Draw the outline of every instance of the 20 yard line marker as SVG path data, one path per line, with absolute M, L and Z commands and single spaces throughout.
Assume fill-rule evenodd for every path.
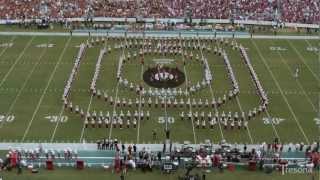
M 65 45 L 65 46 L 59 58 L 57 63 L 56 64 L 53 71 L 52 72 L 45 88 L 41 96 L 39 101 L 33 114 L 31 120 L 30 120 L 28 125 L 21 140 L 22 141 L 24 141 L 29 131 L 33 121 L 39 109 L 44 97 L 46 94 L 48 88 L 51 83 L 52 80 L 59 65 L 62 60 L 62 59 L 71 40 L 71 37 L 70 37 Z
M 42 59 L 46 52 L 47 52 L 48 48 L 45 48 L 42 52 L 34 66 L 33 65 L 32 69 L 27 76 L 27 77 L 24 82 L 21 88 L 19 89 L 15 89 L 18 90 L 18 94 L 16 95 L 14 100 L 11 104 L 8 111 L 7 110 L 6 116 L 8 116 L 12 111 L 12 110 L 21 94 L 25 89 L 25 88 L 33 73 L 36 68 L 40 63 Z M 4 123 L 4 121 L 0 124 L 0 128 L 2 128 Z

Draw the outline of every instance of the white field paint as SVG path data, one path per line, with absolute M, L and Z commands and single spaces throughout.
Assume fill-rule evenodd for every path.
M 287 51 L 287 48 L 285 47 L 275 46 L 271 46 L 268 48 L 272 51 Z
M 163 116 L 159 116 L 158 119 L 158 123 L 160 124 L 164 124 L 165 122 L 165 117 Z M 175 118 L 173 117 L 167 117 L 168 119 L 167 118 L 168 122 L 168 123 L 172 124 L 175 123 Z
M 15 116 L 13 115 L 0 115 L 0 123 L 10 123 L 14 121 L 15 120 Z
M 54 123 L 60 122 L 61 123 L 66 123 L 68 120 L 68 116 L 61 116 L 57 115 L 53 115 L 51 116 L 47 116 L 44 118 L 49 120 L 49 122 Z
M 284 118 L 272 117 L 263 117 L 262 120 L 265 125 L 271 125 L 269 124 L 278 125 L 282 122 L 286 120 Z

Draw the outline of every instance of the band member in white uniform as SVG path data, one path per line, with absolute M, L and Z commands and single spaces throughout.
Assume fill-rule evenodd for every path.
M 130 98 L 128 101 L 128 107 L 131 108 L 133 103 L 132 104 L 132 100 Z

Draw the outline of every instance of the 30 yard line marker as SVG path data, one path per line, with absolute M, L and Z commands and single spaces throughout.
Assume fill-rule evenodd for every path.
M 51 83 L 52 80 L 59 65 L 62 60 L 67 48 L 68 47 L 71 40 L 71 37 L 70 37 L 65 45 L 64 49 L 63 49 L 62 53 L 61 53 L 57 63 L 56 64 L 50 76 L 46 86 L 41 96 L 39 101 L 33 114 L 31 120 L 30 120 L 28 125 L 21 140 L 22 141 L 24 141 L 29 131 L 33 121 L 39 109 L 44 97 L 46 94 L 48 88 Z
M 273 122 L 274 121 L 271 121 L 271 125 L 274 133 L 275 135 L 278 139 L 281 144 L 281 139 L 275 126 Z M 243 112 L 243 110 L 240 100 L 238 96 L 236 96 L 236 100 L 241 112 Z M 250 138 L 252 142 L 250 143 L 253 143 L 252 137 L 250 132 L 249 125 L 247 129 L 249 134 L 249 136 L 252 138 Z M 266 112 L 266 113 L 269 119 L 271 117 L 267 109 Z M 258 94 L 254 91 L 250 92 L 249 90 L 248 93 L 249 94 Z M 254 83 L 253 81 L 252 83 Z
M 32 42 L 35 37 L 33 35 L 32 37 L 28 42 L 22 51 L 16 59 L 14 63 L 10 68 L 8 72 L 6 73 L 4 77 L 1 81 L 0 83 L 0 87 L 1 87 L 11 73 L 15 67 L 16 65 L 21 59 L 26 51 L 30 46 Z
M 299 129 L 303 135 L 305 140 L 306 140 L 307 144 L 310 144 L 310 142 L 303 129 L 292 108 L 288 101 L 288 100 L 284 94 L 283 90 L 282 89 L 279 84 L 278 80 L 275 77 L 272 71 L 271 71 L 269 66 L 266 61 L 264 57 L 261 53 L 259 48 L 253 40 L 251 40 L 252 43 L 256 49 L 259 55 L 262 60 L 262 61 L 266 67 L 272 78 L 280 92 L 280 94 L 281 94 L 291 113 Z
M 14 101 L 10 104 L 9 110 L 7 111 L 6 116 L 10 115 L 11 111 L 12 113 L 13 108 L 15 105 L 22 92 L 24 91 L 27 84 L 31 77 L 34 72 L 34 71 L 36 68 L 40 63 L 42 59 L 46 52 L 47 52 L 48 48 L 44 48 L 35 64 L 32 68 L 32 69 L 27 76 L 27 77 L 24 81 L 23 85 L 22 86 L 18 91 L 18 93 L 15 97 Z M 2 128 L 4 123 L 4 121 L 0 124 L 0 128 Z

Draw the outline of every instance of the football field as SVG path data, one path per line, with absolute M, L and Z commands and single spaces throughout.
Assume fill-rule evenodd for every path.
M 320 45 L 318 40 L 240 39 L 234 39 L 236 43 L 243 46 L 249 58 L 269 101 L 266 111 L 256 115 L 250 119 L 245 118 L 248 123 L 247 128 L 224 128 L 223 122 L 218 121 L 211 129 L 209 121 L 202 128 L 202 119 L 198 128 L 195 118 L 188 119 L 186 114 L 199 112 L 199 118 L 202 113 L 222 114 L 247 112 L 259 107 L 261 100 L 249 68 L 241 54 L 239 49 L 232 48 L 230 39 L 226 42 L 206 40 L 184 40 L 187 45 L 200 44 L 201 48 L 185 48 L 183 52 L 194 55 L 192 58 L 184 55 L 171 53 L 144 53 L 142 64 L 140 54 L 141 48 L 135 46 L 124 48 L 119 47 L 127 43 L 136 41 L 129 38 L 106 38 L 104 42 L 95 43 L 84 49 L 79 66 L 74 76 L 68 97 L 68 102 L 72 102 L 73 112 L 63 106 L 62 96 L 82 43 L 91 42 L 97 38 L 60 36 L 0 36 L 0 141 L 7 142 L 89 142 L 104 138 L 116 138 L 128 143 L 160 143 L 165 137 L 165 126 L 168 125 L 173 141 L 182 143 L 186 141 L 193 143 L 203 143 L 208 139 L 217 144 L 223 139 L 231 143 L 245 143 L 252 144 L 271 141 L 277 137 L 283 143 L 298 142 L 311 143 L 319 139 L 320 129 L 320 118 L 318 114 L 319 107 L 320 59 L 319 53 Z M 194 92 L 183 95 L 169 97 L 173 104 L 174 99 L 187 101 L 187 99 L 204 102 L 208 100 L 209 106 L 174 107 L 166 102 L 165 107 L 161 107 L 161 98 L 159 98 L 159 106 L 155 108 L 154 103 L 157 97 L 139 94 L 124 85 L 117 80 L 117 75 L 120 59 L 129 57 L 128 53 L 132 58 L 122 65 L 122 77 L 136 85 L 140 85 L 147 90 L 157 91 L 144 81 L 143 75 L 150 68 L 162 64 L 173 69 L 177 67 L 182 73 L 185 80 L 174 88 L 184 90 L 188 87 L 195 86 L 202 81 L 205 74 L 202 62 L 197 57 L 206 59 L 213 78 L 211 83 L 200 88 Z M 129 129 L 125 119 L 122 127 L 110 124 L 107 128 L 102 118 L 102 126 L 98 127 L 98 117 L 95 121 L 95 127 L 91 126 L 91 119 L 87 128 L 85 118 L 75 112 L 76 106 L 86 114 L 106 117 L 108 111 L 112 117 L 113 112 L 123 112 L 125 116 L 129 110 L 133 116 L 135 111 L 146 116 L 146 112 L 150 112 L 150 119 L 142 119 L 139 114 L 135 128 L 131 119 Z M 230 77 L 230 72 L 234 73 L 235 79 L 239 86 L 239 94 L 229 100 L 227 95 L 232 89 L 233 82 Z M 99 64 L 101 65 L 96 81 L 96 90 L 102 94 L 100 98 L 90 92 L 90 85 Z M 215 47 L 224 49 L 231 65 L 231 69 L 227 67 L 224 58 L 214 53 Z M 224 94 L 227 98 L 226 102 L 217 107 L 211 107 L 211 99 L 223 99 Z M 133 103 L 132 107 L 117 105 L 117 99 L 127 101 L 131 99 Z M 151 40 L 149 45 L 153 51 L 161 44 L 159 40 Z M 183 40 L 165 40 L 168 47 Z M 104 95 L 112 96 L 115 102 L 104 101 Z M 147 104 L 149 97 L 153 102 L 151 108 Z M 185 113 L 185 119 L 181 120 L 181 112 Z M 153 138 L 153 131 L 157 134 L 157 138 Z M 145 99 L 145 106 L 140 102 Z M 105 47 L 107 52 L 101 54 Z M 144 40 L 137 40 L 138 44 Z M 137 57 L 132 56 L 136 53 Z M 163 120 L 168 119 L 167 123 Z

